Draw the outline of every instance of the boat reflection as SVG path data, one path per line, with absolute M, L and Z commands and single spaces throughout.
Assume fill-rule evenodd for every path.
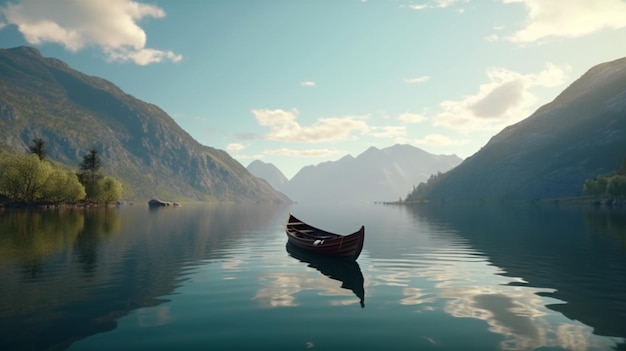
M 326 276 L 342 283 L 341 288 L 351 290 L 360 300 L 361 307 L 364 308 L 364 300 L 365 296 L 364 285 L 364 278 L 359 265 L 356 261 L 351 260 L 339 257 L 320 255 L 299 248 L 287 242 L 286 249 L 289 255 L 297 259 L 302 262 L 308 263 L 308 266 L 314 268 Z

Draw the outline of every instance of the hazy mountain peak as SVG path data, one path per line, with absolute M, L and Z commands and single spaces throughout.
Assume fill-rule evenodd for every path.
M 369 148 L 355 158 L 347 155 L 337 161 L 330 161 L 302 168 L 284 187 L 284 191 L 291 199 L 301 202 L 367 202 L 396 200 L 400 197 L 404 197 L 412 187 L 427 179 L 432 174 L 446 171 L 459 164 L 462 160 L 456 156 L 442 157 L 430 154 L 418 148 L 408 145 L 395 145 L 381 150 L 375 147 Z
M 270 163 L 267 163 L 257 159 L 253 161 L 246 167 L 249 167 L 254 166 L 252 167 L 261 166 L 270 165 Z
M 257 177 L 265 180 L 277 190 L 281 190 L 284 184 L 288 182 L 288 180 L 280 170 L 273 164 L 264 162 L 260 160 L 253 160 L 247 167 L 248 171 Z
M 371 146 L 362 153 L 361 154 L 376 153 L 380 151 L 379 149 L 373 146 Z

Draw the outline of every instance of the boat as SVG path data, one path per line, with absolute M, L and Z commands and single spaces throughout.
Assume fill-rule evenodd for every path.
M 286 231 L 288 238 L 288 242 L 295 246 L 305 250 L 320 254 L 341 257 L 352 260 L 356 260 L 360 254 L 363 248 L 365 227 L 363 226 L 357 231 L 348 235 L 341 235 L 325 231 L 312 226 L 301 221 L 289 213 L 289 217 L 286 224 Z
M 359 265 L 356 261 L 333 256 L 323 255 L 316 254 L 308 250 L 297 247 L 288 241 L 285 248 L 290 256 L 304 263 L 307 263 L 309 267 L 316 269 L 325 276 L 331 279 L 336 280 L 341 282 L 341 288 L 352 291 L 358 297 L 361 308 L 365 307 L 364 300 L 365 302 L 364 278 Z

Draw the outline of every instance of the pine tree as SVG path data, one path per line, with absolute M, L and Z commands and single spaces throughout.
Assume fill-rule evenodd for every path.
M 102 177 L 99 173 L 101 166 L 101 162 L 100 157 L 98 151 L 93 147 L 87 154 L 83 156 L 83 160 L 79 165 L 81 172 L 79 178 L 83 184 L 93 184 L 97 182 Z
M 46 157 L 47 156 L 46 147 L 46 142 L 41 138 L 37 138 L 33 139 L 33 144 L 29 148 L 31 154 L 36 154 L 39 158 L 39 159 L 43 161 Z

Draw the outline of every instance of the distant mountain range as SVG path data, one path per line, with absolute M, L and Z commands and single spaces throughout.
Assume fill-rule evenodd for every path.
M 56 59 L 42 57 L 35 48 L 21 47 L 12 49 L 0 49 L 0 149 L 24 154 L 34 138 L 42 138 L 47 142 L 49 158 L 75 168 L 88 150 L 94 146 L 101 154 L 104 173 L 120 179 L 129 190 L 128 197 L 137 201 L 154 197 L 175 201 L 222 201 L 287 202 L 291 200 L 318 202 L 356 202 L 393 201 L 405 196 L 416 186 L 438 172 L 445 172 L 434 181 L 420 186 L 410 195 L 409 199 L 454 200 L 530 200 L 580 195 L 584 179 L 615 171 L 626 157 L 626 58 L 594 66 L 551 102 L 543 106 L 527 119 L 506 128 L 494 137 L 478 152 L 464 161 L 455 156 L 435 155 L 407 145 L 397 145 L 381 150 L 372 147 L 356 157 L 348 155 L 339 160 L 306 167 L 288 181 L 273 165 L 253 161 L 247 169 L 223 151 L 199 144 L 159 107 L 134 98 L 106 80 L 81 73 Z
M 137 200 L 155 197 L 174 201 L 195 200 L 199 201 L 272 202 L 289 202 L 288 198 L 252 174 L 224 151 L 201 145 L 175 123 L 173 119 L 157 106 L 139 100 L 127 94 L 108 81 L 78 72 L 59 60 L 44 57 L 35 49 L 27 47 L 0 50 L 0 149 L 24 154 L 34 138 L 42 138 L 47 142 L 49 158 L 75 168 L 89 148 L 95 147 L 101 155 L 104 173 L 120 179 L 131 192 L 128 196 Z
M 284 189 L 285 185 L 288 181 L 285 175 L 274 165 L 270 163 L 263 162 L 259 160 L 255 160 L 247 166 L 248 171 L 257 177 L 262 179 L 266 181 L 273 187 L 278 190 Z
M 343 203 L 389 201 L 394 201 L 405 197 L 412 187 L 426 180 L 433 174 L 447 171 L 459 164 L 463 160 L 454 155 L 434 155 L 409 145 L 397 145 L 383 149 L 372 147 L 356 157 L 348 155 L 337 161 L 326 162 L 313 166 L 307 166 L 300 170 L 291 180 L 287 181 L 284 175 L 273 165 L 255 161 L 248 166 L 248 170 L 257 176 L 265 179 L 277 189 L 285 194 L 295 201 L 302 202 L 338 202 Z
M 457 167 L 425 186 L 420 186 L 409 199 L 456 200 L 529 200 L 575 196 L 581 194 L 584 180 L 602 174 L 614 173 L 626 157 L 626 58 L 594 66 L 551 102 L 538 109 L 534 114 L 519 123 L 509 126 L 496 135 L 478 152 Z

